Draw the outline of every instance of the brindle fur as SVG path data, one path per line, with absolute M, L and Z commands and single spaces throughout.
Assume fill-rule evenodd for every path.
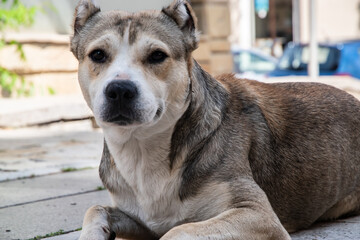
M 323 84 L 313 83 L 284 83 L 268 84 L 236 78 L 232 75 L 224 75 L 214 78 L 204 71 L 190 55 L 197 45 L 196 20 L 188 3 L 178 0 L 161 12 L 148 12 L 131 15 L 127 13 L 101 13 L 86 0 L 91 11 L 88 15 L 86 23 L 76 24 L 82 19 L 75 18 L 75 33 L 72 38 L 71 49 L 80 62 L 85 58 L 84 47 L 92 41 L 86 36 L 91 35 L 93 40 L 100 37 L 106 27 L 112 32 L 115 27 L 122 37 L 127 28 L 124 24 L 129 25 L 129 40 L 132 45 L 141 38 L 140 31 L 152 32 L 172 49 L 172 58 L 187 62 L 190 80 L 188 87 L 182 93 L 188 107 L 176 122 L 170 132 L 168 149 L 162 149 L 163 166 L 174 179 L 176 191 L 169 205 L 178 204 L 182 219 L 165 229 L 154 227 L 129 210 L 120 206 L 108 207 L 95 206 L 89 209 L 85 217 L 81 239 L 107 239 L 116 236 L 132 239 L 290 239 L 288 233 L 308 227 L 318 220 L 329 220 L 360 213 L 360 102 L 345 92 Z M 99 170 L 102 181 L 113 197 L 114 202 L 121 197 L 129 202 L 138 200 L 134 191 L 121 174 L 105 139 L 103 155 Z M 181 4 L 185 4 L 185 8 L 190 20 L 184 23 L 176 10 Z M 158 81 L 166 81 L 162 76 Z M 84 92 L 86 100 L 90 97 Z

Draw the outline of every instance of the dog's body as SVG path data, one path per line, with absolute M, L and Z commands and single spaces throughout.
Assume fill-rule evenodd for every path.
M 307 227 L 318 220 L 334 219 L 344 215 L 358 213 L 360 208 L 360 102 L 343 91 L 322 84 L 289 83 L 269 84 L 237 79 L 232 75 L 224 75 L 215 80 L 203 70 L 190 56 L 197 44 L 196 20 L 189 5 L 182 1 L 176 1 L 163 11 L 132 14 L 117 12 L 103 13 L 90 1 L 82 0 L 77 8 L 71 45 L 72 52 L 79 60 L 79 81 L 85 97 L 99 125 L 103 128 L 105 140 L 103 157 L 100 166 L 100 176 L 111 195 L 114 207 L 95 206 L 89 209 L 85 217 L 81 239 L 107 239 L 115 236 L 134 239 L 290 239 L 288 233 Z

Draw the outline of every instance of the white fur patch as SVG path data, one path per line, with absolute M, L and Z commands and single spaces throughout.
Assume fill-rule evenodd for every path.
M 96 0 L 91 0 L 92 3 L 96 8 L 100 8 L 100 6 Z
M 82 19 L 87 16 L 87 9 L 84 4 L 80 4 L 77 9 L 77 17 L 80 19 Z
M 92 15 L 95 10 L 100 9 L 100 7 L 96 1 L 94 0 L 82 0 L 79 4 L 77 8 L 76 16 L 81 22 L 81 24 L 84 24 L 89 16 Z
M 177 9 L 178 13 L 178 15 L 181 19 L 182 24 L 184 24 L 188 21 L 190 17 L 188 13 L 185 5 L 183 1 L 180 1 L 181 3 Z

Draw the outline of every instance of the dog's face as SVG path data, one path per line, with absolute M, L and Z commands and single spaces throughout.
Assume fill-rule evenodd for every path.
M 133 14 L 117 11 L 102 13 L 98 7 L 90 0 L 82 0 L 76 9 L 74 25 L 74 34 L 71 39 L 71 50 L 79 61 L 79 81 L 83 94 L 97 121 L 101 127 L 110 126 L 128 127 L 147 126 L 152 126 L 161 119 L 171 120 L 184 112 L 190 88 L 190 75 L 191 53 L 197 46 L 196 21 L 188 4 L 183 1 L 176 1 L 168 7 L 158 12 L 153 11 Z

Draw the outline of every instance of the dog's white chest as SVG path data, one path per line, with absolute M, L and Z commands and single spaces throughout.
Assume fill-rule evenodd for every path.
M 117 207 L 123 211 L 139 219 L 149 228 L 153 231 L 159 234 L 163 234 L 183 219 L 181 208 L 184 208 L 183 204 L 179 199 L 177 195 L 177 183 L 170 181 L 166 182 L 160 179 L 157 181 L 148 177 L 148 179 L 143 179 L 140 184 L 137 185 L 137 188 L 129 188 L 125 187 L 119 194 L 112 194 L 112 200 Z M 123 183 L 122 186 L 129 186 L 125 179 Z
M 181 183 L 181 179 L 179 171 L 170 173 L 167 157 L 168 153 L 167 148 L 159 146 L 154 147 L 153 144 L 161 144 L 161 142 L 153 142 L 148 144 L 141 144 L 137 141 L 129 141 L 120 148 L 118 147 L 112 150 L 111 142 L 109 148 L 113 155 L 117 170 L 120 174 L 120 178 L 116 179 L 111 179 L 111 181 L 116 181 L 115 185 L 119 186 L 119 191 L 111 194 L 113 202 L 118 208 L 127 213 L 138 218 L 152 230 L 160 234 L 164 233 L 184 219 L 182 208 L 184 208 L 184 203 L 178 198 L 178 190 Z

